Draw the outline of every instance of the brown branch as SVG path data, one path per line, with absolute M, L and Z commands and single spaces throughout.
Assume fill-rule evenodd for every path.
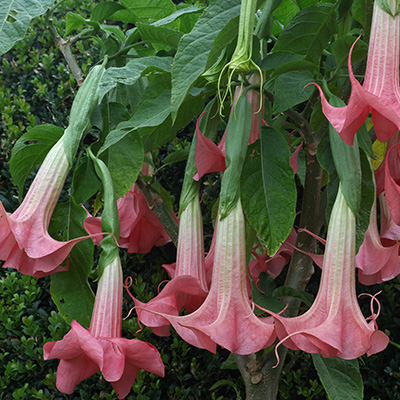
M 57 34 L 55 38 L 55 43 L 59 48 L 65 59 L 69 67 L 77 82 L 78 86 L 81 86 L 84 80 L 82 72 L 71 50 L 70 42 L 63 39 Z

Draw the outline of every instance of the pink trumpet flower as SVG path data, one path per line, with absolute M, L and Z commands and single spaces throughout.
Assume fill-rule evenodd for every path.
M 164 366 L 158 352 L 151 344 L 135 339 L 129 340 L 121 337 L 122 303 L 122 271 L 119 256 L 117 256 L 104 270 L 99 282 L 90 328 L 86 330 L 77 321 L 72 321 L 70 331 L 61 341 L 49 342 L 44 345 L 44 356 L 45 360 L 60 358 L 60 362 L 57 371 L 56 386 L 62 393 L 72 394 L 77 384 L 100 370 L 106 380 L 111 382 L 119 400 L 126 397 L 130 391 L 140 368 L 164 377 Z
M 290 260 L 293 253 L 294 246 L 296 242 L 297 234 L 293 228 L 288 237 L 285 241 L 281 246 L 278 251 L 273 257 L 269 257 L 267 252 L 260 256 L 260 255 L 253 251 L 253 254 L 256 259 L 249 262 L 249 272 L 255 282 L 257 283 L 260 272 L 266 272 L 274 279 L 279 276 L 283 269 L 285 265 L 287 265 Z
M 199 198 L 195 195 L 181 214 L 179 228 L 179 232 L 177 254 L 177 258 L 173 277 L 156 297 L 146 304 L 141 302 L 133 297 L 135 304 L 139 320 L 144 324 L 152 328 L 153 332 L 161 336 L 168 336 L 170 332 L 169 328 L 170 322 L 160 315 L 151 313 L 145 311 L 155 311 L 172 315 L 178 316 L 182 308 L 189 312 L 193 312 L 200 307 L 207 295 L 208 291 L 205 272 L 205 266 L 203 236 L 203 226 Z
M 48 232 L 48 228 L 52 214 L 57 202 L 69 170 L 69 166 L 64 147 L 64 141 L 63 136 L 49 152 L 43 162 L 21 205 L 13 214 L 8 215 L 0 202 L 0 259 L 5 261 L 3 268 L 14 268 L 24 274 L 40 277 L 69 269 L 60 265 L 67 257 L 74 245 L 90 236 L 81 237 L 64 242 L 53 239 Z
M 375 131 L 378 139 L 383 142 L 387 141 L 400 127 L 400 100 L 399 77 L 399 66 L 400 16 L 396 14 L 397 0 L 388 0 L 388 4 L 395 18 L 380 8 L 378 0 L 374 2 L 367 66 L 363 87 L 357 80 L 352 72 L 351 59 L 351 54 L 355 44 L 351 48 L 348 60 L 349 75 L 352 87 L 349 101 L 347 106 L 339 108 L 331 106 L 326 99 L 321 89 L 317 84 L 321 97 L 323 112 L 334 128 L 348 145 L 353 144 L 355 134 L 371 112 Z
M 331 215 L 328 231 L 320 287 L 316 298 L 311 308 L 303 315 L 293 318 L 286 318 L 280 315 L 272 314 L 275 320 L 278 337 L 285 346 L 294 350 L 301 350 L 311 353 L 318 353 L 325 357 L 337 357 L 345 359 L 356 359 L 365 353 L 369 356 L 385 349 L 389 340 L 387 336 L 377 328 L 376 319 L 377 315 L 373 313 L 368 324 L 359 307 L 355 291 L 355 217 L 346 203 L 340 187 Z
M 212 281 L 208 296 L 200 308 L 191 314 L 184 316 L 175 316 L 160 314 L 170 321 L 179 335 L 189 344 L 215 352 L 217 344 L 236 354 L 251 354 L 269 346 L 273 343 L 276 337 L 273 323 L 269 323 L 269 319 L 259 319 L 253 312 L 249 299 L 247 284 L 245 245 L 245 222 L 240 200 L 237 204 L 225 218 L 218 221 L 217 228 Z
M 135 183 L 128 193 L 123 197 L 117 200 L 117 204 L 120 223 L 120 247 L 127 248 L 129 253 L 149 253 L 154 246 L 162 246 L 172 241 L 157 217 L 149 207 L 144 197 Z M 95 233 L 100 234 L 101 230 L 101 218 L 92 216 L 89 214 L 85 221 L 84 226 L 87 232 L 93 234 Z M 103 236 L 99 235 L 98 239 L 95 238 L 94 242 L 97 246 L 101 241 Z
M 387 151 L 384 162 L 384 187 L 386 199 L 390 210 L 391 217 L 396 225 L 400 225 L 400 188 L 399 184 L 400 180 L 400 161 L 399 150 L 400 142 L 398 142 L 389 149 Z
M 371 210 L 369 227 L 365 233 L 364 241 L 362 244 L 356 257 L 356 267 L 359 268 L 358 279 L 363 285 L 371 285 L 390 280 L 397 276 L 400 272 L 400 263 L 399 250 L 400 242 L 387 239 L 382 239 L 378 231 L 377 218 L 377 206 L 375 201 Z M 382 220 L 388 217 L 387 214 L 389 211 L 383 194 L 380 196 L 381 204 L 381 218 Z

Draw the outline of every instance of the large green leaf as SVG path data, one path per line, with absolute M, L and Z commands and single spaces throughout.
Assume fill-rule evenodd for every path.
M 48 152 L 61 137 L 64 131 L 62 128 L 49 124 L 44 125 L 38 125 L 25 134 L 15 143 L 10 160 L 10 172 L 15 184 L 21 189 L 23 186 L 26 179 L 35 168 L 37 165 L 41 164 Z
M 172 70 L 172 87 L 171 112 L 173 120 L 176 118 L 178 110 L 189 90 L 198 77 L 204 72 L 209 54 L 213 43 L 218 34 L 230 20 L 239 14 L 240 10 L 240 0 L 217 0 L 212 2 L 197 22 L 191 32 L 183 36 L 179 44 Z
M 309 71 L 306 70 L 302 71 L 291 71 L 283 74 L 278 77 L 275 82 L 275 98 L 273 106 L 273 112 L 276 113 L 283 112 L 296 105 L 306 101 L 312 93 L 314 89 L 313 86 L 306 87 L 309 83 L 313 81 L 313 74 Z
M 131 60 L 123 67 L 112 67 L 106 70 L 101 80 L 99 88 L 101 98 L 109 91 L 114 88 L 119 84 L 130 85 L 134 85 L 142 75 L 142 74 L 154 72 L 163 72 L 170 73 L 173 61 L 172 57 L 165 57 L 149 56 Z
M 169 51 L 172 48 L 177 48 L 180 40 L 184 34 L 182 32 L 163 26 L 156 26 L 142 23 L 138 23 L 137 26 L 143 40 L 145 42 L 150 44 L 157 50 L 164 48 Z M 157 46 L 162 45 L 164 46 Z
M 119 11 L 114 14 L 113 18 L 128 22 L 134 22 L 132 23 L 143 22 L 148 23 L 154 21 L 164 18 L 168 16 L 176 11 L 176 7 L 172 1 L 173 0 L 121 0 L 121 3 L 126 7 L 127 11 Z
M 62 315 L 69 324 L 75 319 L 83 326 L 89 328 L 94 302 L 94 295 L 88 282 L 88 276 L 93 266 L 93 254 L 94 246 L 92 240 L 88 239 L 81 242 L 74 246 L 68 258 L 69 266 L 69 270 L 65 272 L 61 272 L 51 275 L 51 287 L 50 291 L 53 300 Z M 86 217 L 86 211 L 71 200 L 67 203 L 62 203 L 58 204 L 53 214 L 49 230 L 50 234 L 56 239 L 66 241 L 78 237 L 83 236 L 87 234 L 83 227 L 83 223 Z
M 337 358 L 324 358 L 318 354 L 313 354 L 312 357 L 316 369 L 327 394 L 329 400 L 363 400 L 363 380 L 359 368 L 358 360 L 345 360 Z
M 242 201 L 244 210 L 249 221 L 267 248 L 271 257 L 275 254 L 292 229 L 295 213 L 297 195 L 293 171 L 289 163 L 290 152 L 284 137 L 274 129 L 270 127 L 261 129 L 261 146 L 254 145 L 249 150 L 251 155 L 245 165 L 241 180 L 242 184 Z
M 178 131 L 188 125 L 192 121 L 193 117 L 197 117 L 201 112 L 204 106 L 205 101 L 204 96 L 194 96 L 188 95 L 179 110 L 175 120 L 173 122 L 170 114 L 163 123 L 157 126 L 139 129 L 140 134 L 143 142 L 145 152 L 148 152 L 166 144 L 168 141 L 173 139 Z
M 119 198 L 124 196 L 130 189 L 136 180 L 142 166 L 144 154 L 142 141 L 137 130 L 122 130 L 117 128 L 109 133 L 105 142 L 98 155 L 107 165 L 112 177 L 116 197 Z
M 304 55 L 315 64 L 319 64 L 319 60 L 322 52 L 328 43 L 332 35 L 337 32 L 336 11 L 334 4 L 328 3 L 318 3 L 306 8 L 298 13 L 286 27 L 280 35 L 273 51 L 286 51 L 293 52 Z
M 45 13 L 51 4 L 52 5 L 56 0 L 0 0 L 0 56 L 12 48 L 16 42 L 24 38 L 30 23 L 32 19 Z

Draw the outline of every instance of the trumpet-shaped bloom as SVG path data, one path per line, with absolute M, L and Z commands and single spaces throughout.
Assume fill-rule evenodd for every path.
M 90 328 L 87 330 L 74 320 L 71 324 L 71 330 L 61 341 L 45 343 L 44 348 L 44 360 L 59 358 L 60 362 L 57 371 L 57 387 L 62 393 L 72 394 L 77 384 L 100 370 L 106 380 L 111 383 L 119 399 L 126 397 L 130 390 L 140 369 L 144 369 L 150 372 L 164 376 L 164 367 L 158 352 L 153 346 L 148 343 L 135 339 L 128 340 L 121 337 L 122 303 L 122 271 L 119 257 L 116 257 L 105 269 L 100 279 L 98 287 Z
M 162 246 L 171 241 L 171 240 L 165 229 L 155 214 L 149 207 L 144 197 L 135 183 L 128 193 L 123 197 L 117 200 L 117 204 L 120 223 L 120 247 L 127 248 L 129 253 L 149 253 L 153 246 Z M 84 226 L 87 232 L 91 234 L 99 234 L 98 238 L 93 239 L 98 246 L 102 239 L 101 234 L 101 217 L 94 217 L 89 214 L 85 221 Z
M 133 298 L 136 307 L 139 320 L 146 325 L 152 328 L 153 332 L 161 336 L 167 336 L 170 334 L 169 329 L 170 322 L 160 315 L 147 312 L 145 310 L 157 311 L 166 314 L 178 316 L 182 308 L 189 312 L 193 312 L 202 304 L 208 293 L 208 287 L 206 281 L 203 236 L 203 226 L 199 200 L 198 196 L 194 196 L 182 213 L 180 218 L 177 257 L 173 278 L 167 284 L 158 295 L 149 302 L 145 304 Z
M 368 324 L 359 307 L 355 291 L 355 218 L 345 201 L 344 197 L 339 186 L 338 194 L 331 215 L 326 244 L 320 287 L 316 298 L 311 308 L 303 315 L 293 318 L 286 318 L 280 315 L 273 314 L 275 319 L 278 337 L 285 346 L 291 349 L 305 351 L 311 353 L 318 353 L 325 357 L 337 357 L 345 359 L 354 359 L 366 353 L 370 355 L 386 349 L 389 339 L 385 334 L 377 329 L 376 322 L 376 315 L 372 315 L 372 319 Z
M 255 260 L 250 261 L 249 266 L 249 272 L 255 282 L 257 283 L 259 274 L 262 272 L 268 273 L 271 277 L 275 279 L 282 271 L 285 265 L 288 264 L 293 253 L 294 246 L 296 242 L 297 234 L 293 228 L 288 237 L 279 249 L 277 253 L 273 257 L 269 257 L 267 252 L 260 256 L 253 250 L 253 255 L 255 256 Z
M 352 146 L 355 134 L 371 112 L 374 126 L 377 137 L 380 141 L 387 141 L 400 127 L 400 104 L 399 69 L 400 15 L 393 17 L 380 8 L 376 0 L 374 4 L 367 65 L 365 79 L 362 87 L 352 73 L 351 58 L 351 49 L 348 60 L 349 75 L 352 87 L 348 105 L 344 107 L 338 108 L 331 106 L 325 98 L 321 88 L 317 86 L 320 92 L 323 112 L 332 125 L 346 143 Z M 388 0 L 388 4 L 395 15 L 396 0 Z
M 47 231 L 52 213 L 56 205 L 69 170 L 63 139 L 62 137 L 48 153 L 27 193 L 22 203 L 12 215 L 7 214 L 2 204 L 0 202 L 0 259 L 5 261 L 3 268 L 14 268 L 24 274 L 40 277 L 60 271 L 65 271 L 68 267 L 59 266 L 67 257 L 73 246 L 78 242 L 90 236 L 78 238 L 65 242 L 58 241 L 52 238 Z
M 365 285 L 370 285 L 384 282 L 394 278 L 400 273 L 400 263 L 399 250 L 400 242 L 388 239 L 382 239 L 378 231 L 377 218 L 377 206 L 375 201 L 371 210 L 369 227 L 365 233 L 364 241 L 362 244 L 356 257 L 356 267 L 359 268 L 358 278 L 361 283 Z M 380 196 L 381 210 L 381 220 L 387 220 L 391 217 L 383 194 Z
M 179 335 L 189 344 L 215 352 L 217 343 L 233 353 L 242 354 L 251 354 L 271 345 L 276 337 L 273 324 L 266 320 L 262 320 L 255 316 L 251 307 L 247 287 L 247 283 L 245 247 L 245 222 L 240 201 L 224 219 L 218 221 L 211 288 L 207 297 L 201 307 L 191 314 L 184 316 L 173 316 L 160 314 L 170 321 Z

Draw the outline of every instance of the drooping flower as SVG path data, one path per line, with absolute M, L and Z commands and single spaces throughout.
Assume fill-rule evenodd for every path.
M 249 266 L 249 272 L 255 282 L 257 283 L 259 274 L 262 272 L 268 273 L 271 277 L 275 279 L 282 271 L 285 265 L 287 265 L 290 260 L 293 253 L 294 247 L 296 240 L 297 236 L 296 232 L 293 228 L 288 237 L 285 241 L 281 246 L 278 251 L 273 257 L 269 257 L 268 252 L 263 253 L 265 254 L 259 255 L 255 250 L 253 253 L 255 259 L 250 261 Z
M 384 282 L 392 279 L 400 273 L 400 263 L 399 250 L 400 242 L 397 240 L 383 239 L 378 231 L 377 218 L 377 205 L 375 199 L 370 215 L 370 225 L 365 233 L 364 240 L 356 256 L 356 267 L 359 268 L 358 277 L 359 281 L 365 285 L 370 285 Z M 391 216 L 383 193 L 380 197 L 381 211 L 381 219 L 384 220 Z
M 14 268 L 24 274 L 40 277 L 60 271 L 64 271 L 69 267 L 61 267 L 60 264 L 66 259 L 72 248 L 76 243 L 89 237 L 89 236 L 82 237 L 63 242 L 55 240 L 49 235 L 48 230 L 50 219 L 59 197 L 69 170 L 68 162 L 64 146 L 64 137 L 62 137 L 53 147 L 46 156 L 22 203 L 13 214 L 9 216 L 0 202 L 0 259 L 5 261 L 3 268 Z
M 368 117 L 370 111 L 372 115 L 372 119 L 377 137 L 382 142 L 387 141 L 400 127 L 400 104 L 399 69 L 400 15 L 396 14 L 397 0 L 388 0 L 388 5 L 394 16 L 380 8 L 378 0 L 374 2 L 373 14 L 370 37 L 368 58 L 365 79 L 362 86 L 353 75 L 351 63 L 351 54 L 354 44 L 351 49 L 348 60 L 349 75 L 352 87 L 349 101 L 347 106 L 339 108 L 331 106 L 326 99 L 321 88 L 317 85 L 320 92 L 323 112 L 334 128 L 340 135 L 346 144 L 352 145 L 356 132 Z
M 268 320 L 262 320 L 254 314 L 250 303 L 247 285 L 245 246 L 245 222 L 240 200 L 226 217 L 218 220 L 211 288 L 207 297 L 201 307 L 191 314 L 184 316 L 175 316 L 159 314 L 169 320 L 179 335 L 189 344 L 215 352 L 217 344 L 236 354 L 251 354 L 271 345 L 276 337 L 273 323 Z
M 57 371 L 57 387 L 62 393 L 72 394 L 77 384 L 100 370 L 106 380 L 111 383 L 119 399 L 126 397 L 130 390 L 140 368 L 164 377 L 164 366 L 158 352 L 151 344 L 135 339 L 129 340 L 121 337 L 122 307 L 122 270 L 119 255 L 105 268 L 99 281 L 93 313 L 89 330 L 84 329 L 77 321 L 72 321 L 71 329 L 61 341 L 49 342 L 44 345 L 44 360 L 60 358 L 60 362 Z
M 340 188 L 332 211 L 328 231 L 320 287 L 316 298 L 311 308 L 303 315 L 293 318 L 286 318 L 280 315 L 273 314 L 275 320 L 278 337 L 285 346 L 294 350 L 301 350 L 311 353 L 318 353 L 325 357 L 337 357 L 345 359 L 354 359 L 366 353 L 370 355 L 386 349 L 389 339 L 385 334 L 377 329 L 375 313 L 368 324 L 360 310 L 355 291 L 355 217 L 346 203 Z
M 208 293 L 208 287 L 206 281 L 203 236 L 203 226 L 199 200 L 198 196 L 194 196 L 185 209 L 181 214 L 180 218 L 176 265 L 172 269 L 174 272 L 172 280 L 168 282 L 159 294 L 148 303 L 143 303 L 133 297 L 135 304 L 139 320 L 144 324 L 152 328 L 153 332 L 161 336 L 167 336 L 171 333 L 169 331 L 170 321 L 159 315 L 145 311 L 155 311 L 171 315 L 178 316 L 183 307 L 188 312 L 193 312 L 202 304 Z
M 134 183 L 129 192 L 123 197 L 117 200 L 117 204 L 120 223 L 120 237 L 119 246 L 127 249 L 129 253 L 140 253 L 142 254 L 149 253 L 154 246 L 162 246 L 171 241 L 170 237 L 161 223 L 155 214 L 149 207 L 146 200 L 137 185 Z M 101 217 L 92 217 L 89 213 L 85 221 L 84 226 L 87 232 L 92 234 L 101 232 Z M 102 239 L 101 234 L 93 240 L 97 246 Z

